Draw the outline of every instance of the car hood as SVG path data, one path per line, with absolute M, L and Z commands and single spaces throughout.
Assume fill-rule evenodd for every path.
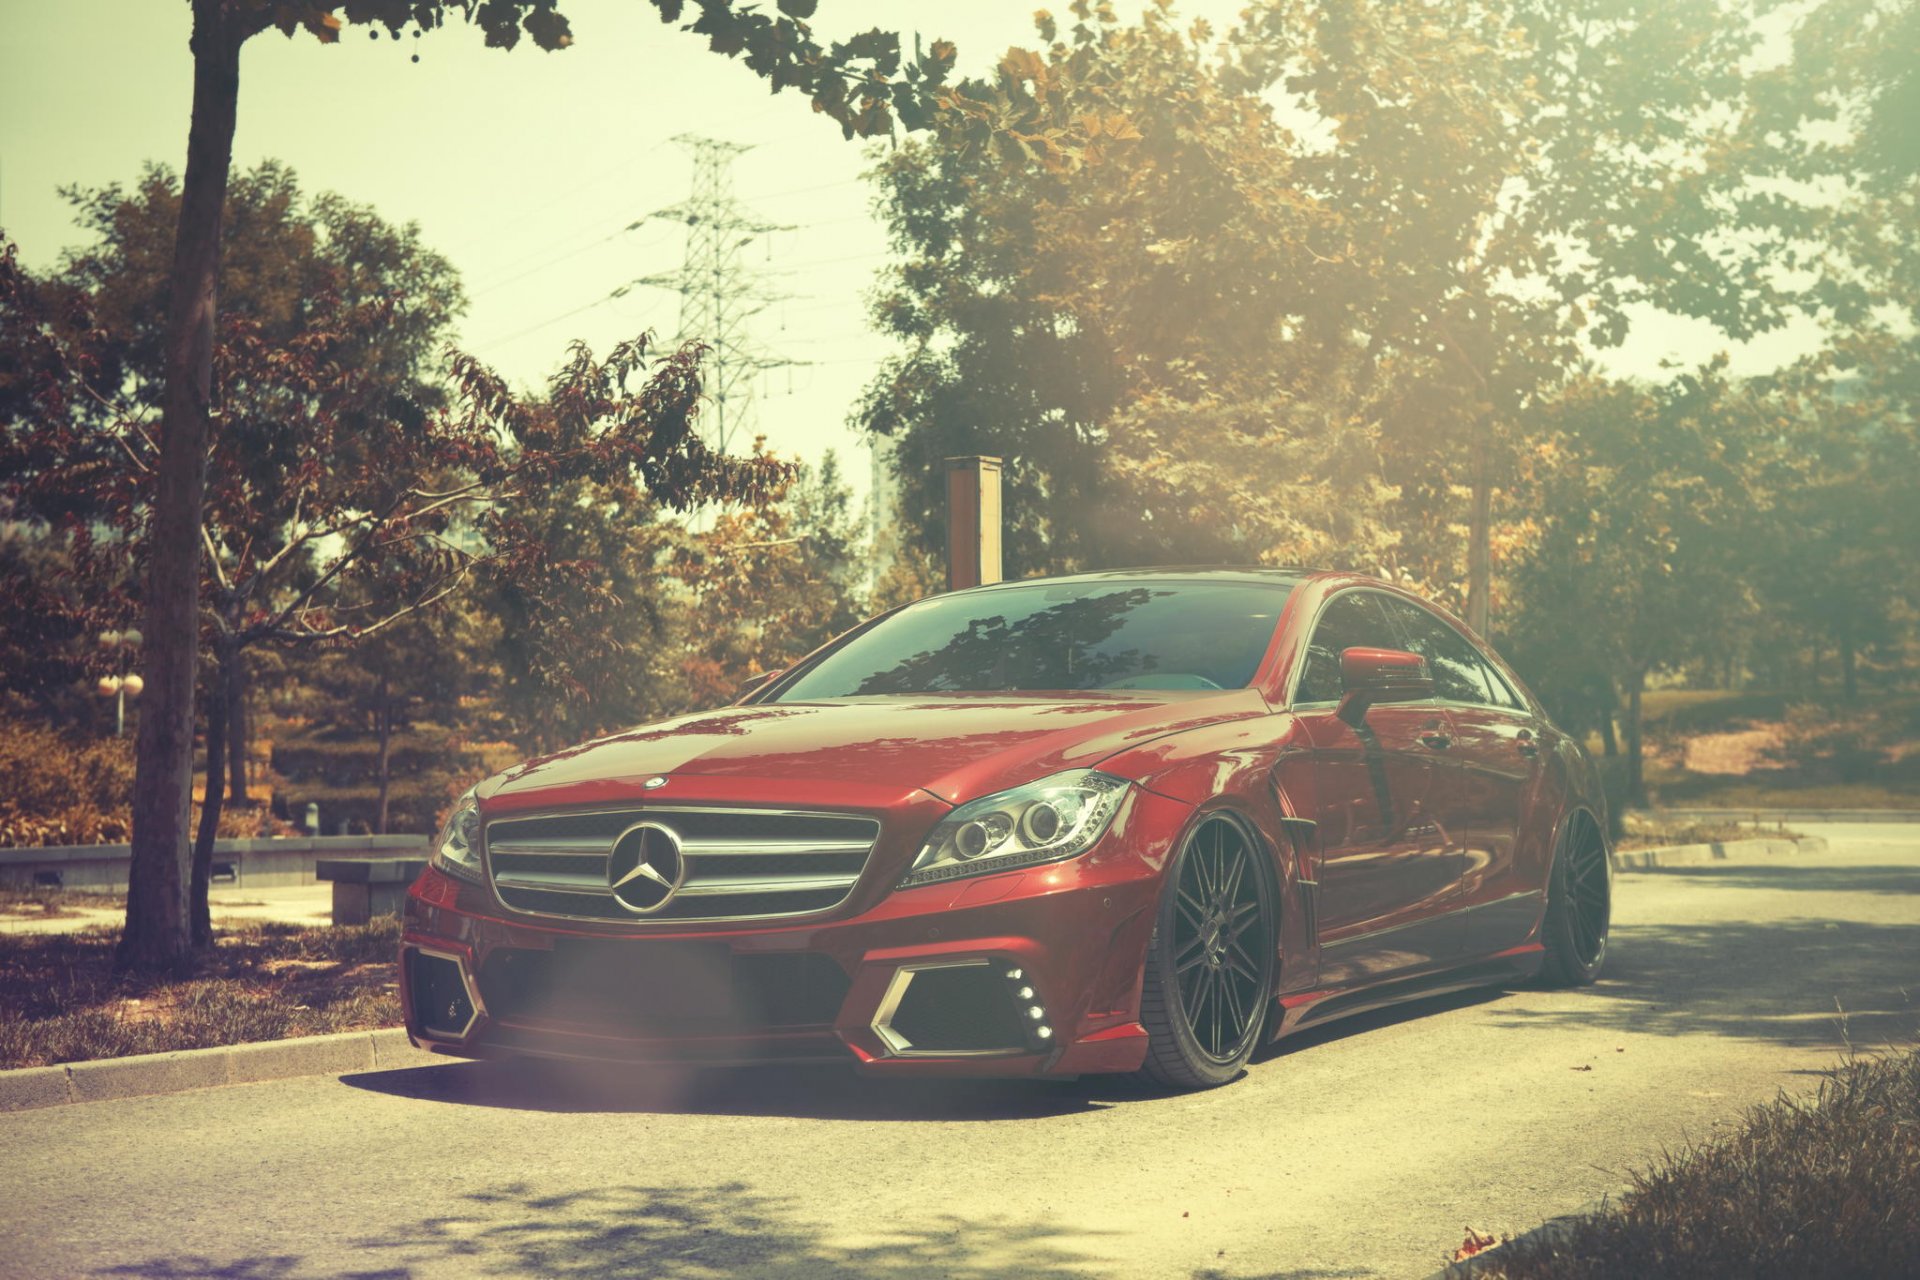
M 868 698 L 736 706 L 676 718 L 614 734 L 517 766 L 480 791 L 484 805 L 493 812 L 552 804 L 651 797 L 643 783 L 664 776 L 674 785 L 659 798 L 736 796 L 758 784 L 771 784 L 764 794 L 786 804 L 802 794 L 819 802 L 883 804 L 924 790 L 953 805 L 1065 769 L 1090 766 L 1147 740 L 1201 726 L 1267 714 L 1268 708 L 1257 691 L 1139 691 L 1033 696 L 993 694 Z

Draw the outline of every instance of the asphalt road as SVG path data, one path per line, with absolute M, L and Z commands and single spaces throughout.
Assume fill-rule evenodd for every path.
M 1435 1001 L 1333 1027 L 1267 1054 L 1235 1085 L 1200 1096 L 1144 1097 L 1103 1082 L 885 1085 L 829 1070 L 555 1085 L 505 1067 L 465 1064 L 276 1083 L 0 1115 L 0 1274 L 247 1277 L 633 1276 L 685 1280 L 724 1276 L 847 1276 L 870 1280 L 1016 1276 L 1421 1276 L 1458 1242 L 1464 1225 L 1516 1231 L 1617 1188 L 1664 1148 L 1706 1135 L 1781 1089 L 1808 1090 L 1844 1049 L 1913 1043 L 1920 1017 L 1920 825 L 1811 829 L 1833 840 L 1828 854 L 1619 878 L 1613 955 L 1604 981 L 1579 993 L 1516 990 Z

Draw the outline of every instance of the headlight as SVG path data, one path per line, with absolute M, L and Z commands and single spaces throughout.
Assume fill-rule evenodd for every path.
M 1071 771 L 971 802 L 950 813 L 933 831 L 901 883 L 901 888 L 1071 858 L 1089 849 L 1111 823 L 1129 784 L 1123 779 L 1093 771 Z
M 477 846 L 480 829 L 480 817 L 474 788 L 470 788 L 459 800 L 436 839 L 431 854 L 431 863 L 435 868 L 453 876 L 478 883 L 481 878 Z

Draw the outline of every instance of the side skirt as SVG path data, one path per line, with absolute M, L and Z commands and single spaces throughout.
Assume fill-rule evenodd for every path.
M 1275 1039 L 1305 1028 L 1411 1001 L 1531 978 L 1540 971 L 1545 949 L 1536 941 L 1467 965 L 1393 980 L 1357 989 L 1307 992 L 1282 998 L 1280 1002 L 1284 1015 Z

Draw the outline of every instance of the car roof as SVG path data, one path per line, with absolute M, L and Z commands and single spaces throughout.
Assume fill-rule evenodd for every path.
M 1329 571 L 1317 569 L 1296 567 L 1193 565 L 1189 566 L 1154 566 L 1110 569 L 1063 575 L 1047 575 L 1002 581 L 969 588 L 955 594 L 992 591 L 1029 585 L 1048 584 L 1094 583 L 1159 578 L 1191 580 L 1232 581 L 1291 586 Z

